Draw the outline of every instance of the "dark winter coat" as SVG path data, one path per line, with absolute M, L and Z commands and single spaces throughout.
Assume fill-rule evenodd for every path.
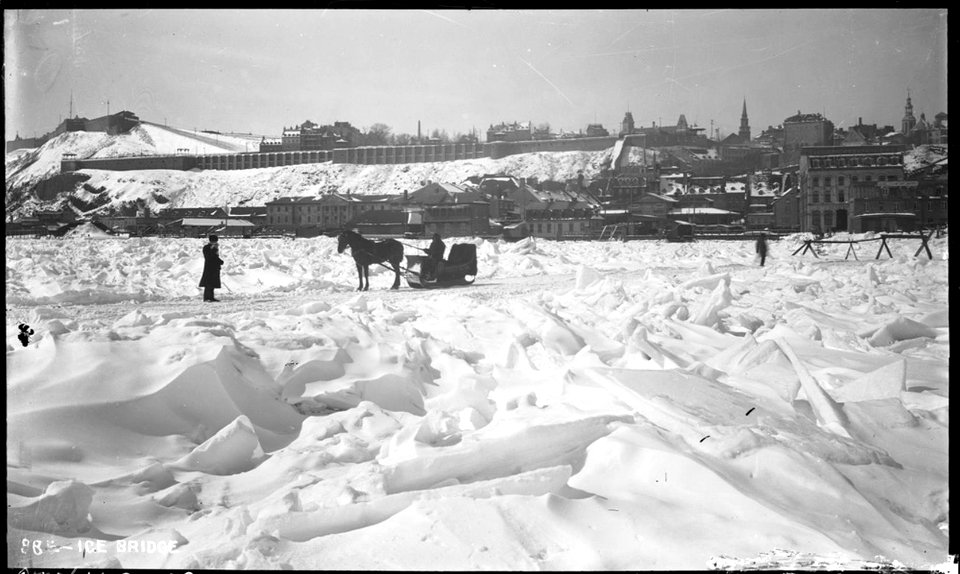
M 441 261 L 444 255 L 446 246 L 442 240 L 438 239 L 434 239 L 431 243 L 427 251 L 428 257 L 436 261 Z
M 756 245 L 756 252 L 762 256 L 765 256 L 767 252 L 766 238 L 762 235 L 757 238 Z
M 221 288 L 220 275 L 220 268 L 223 262 L 218 255 L 218 245 L 214 243 L 207 243 L 202 249 L 204 257 L 204 267 L 202 276 L 199 285 L 201 287 Z

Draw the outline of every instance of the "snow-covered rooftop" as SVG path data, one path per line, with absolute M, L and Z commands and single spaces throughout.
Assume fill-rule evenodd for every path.
M 682 207 L 684 208 L 679 208 L 669 211 L 670 214 L 688 215 L 693 214 L 712 214 L 716 215 L 725 214 L 735 214 L 734 212 L 722 209 L 709 207 Z

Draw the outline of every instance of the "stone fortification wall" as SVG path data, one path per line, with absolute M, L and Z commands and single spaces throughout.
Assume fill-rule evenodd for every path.
M 342 148 L 333 150 L 333 163 L 371 164 L 394 164 L 448 161 L 488 157 L 484 144 L 448 144 L 397 146 L 374 146 L 350 148 Z
M 250 169 L 325 162 L 373 165 L 451 161 L 489 157 L 496 159 L 516 154 L 546 151 L 601 151 L 614 145 L 617 140 L 615 136 L 512 142 L 492 142 L 484 143 L 393 146 L 373 146 L 335 149 L 330 151 L 319 150 L 235 153 L 169 156 L 150 156 L 89 160 L 64 160 L 61 165 L 62 172 L 80 169 L 104 169 L 125 170 L 148 169 L 179 169 L 186 170 L 194 168 L 218 170 Z
M 6 142 L 6 153 L 8 153 L 20 149 L 37 148 L 47 141 L 45 138 L 21 138 Z
M 159 169 L 178 170 L 185 171 L 197 167 L 197 158 L 193 156 L 136 156 L 128 157 L 93 159 L 70 159 L 61 161 L 61 173 L 83 169 L 93 169 L 117 171 L 125 171 Z
M 323 163 L 332 159 L 332 152 L 321 150 L 304 151 L 235 153 L 213 154 L 196 156 L 197 166 L 202 169 L 223 170 L 254 169 L 258 168 L 315 163 Z
M 601 151 L 613 146 L 618 139 L 615 135 L 605 137 L 577 138 L 512 142 L 489 142 L 484 144 L 487 148 L 489 157 L 497 159 L 511 155 L 547 151 Z
M 91 120 L 84 118 L 69 118 L 62 121 L 53 131 L 36 138 L 17 139 L 6 142 L 6 153 L 18 149 L 39 147 L 48 141 L 68 131 L 80 131 L 103 132 L 113 135 L 125 133 L 137 126 L 140 122 L 139 118 L 133 113 L 128 111 L 122 111 L 115 114 L 103 116 Z

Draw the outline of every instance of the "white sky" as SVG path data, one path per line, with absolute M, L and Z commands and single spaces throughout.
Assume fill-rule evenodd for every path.
M 440 128 L 452 135 L 486 128 L 501 121 L 528 121 L 574 132 L 598 121 L 614 134 L 628 108 L 639 125 L 675 124 L 680 114 L 703 128 L 718 127 L 722 136 L 738 129 L 744 97 L 753 135 L 797 112 L 822 112 L 840 128 L 862 121 L 899 128 L 908 88 L 918 117 L 923 111 L 929 120 L 947 107 L 947 9 L 789 10 L 556 10 L 405 11 L 374 10 L 4 10 L 5 138 L 45 134 L 68 114 L 72 90 L 75 114 L 91 118 L 124 108 L 143 119 L 178 127 L 279 135 L 283 126 L 310 120 L 322 124 L 345 120 L 362 129 L 383 122 L 395 132 L 416 133 L 419 119 L 424 133 Z

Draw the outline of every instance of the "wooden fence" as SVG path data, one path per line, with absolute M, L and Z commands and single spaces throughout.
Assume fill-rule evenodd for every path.
M 878 251 L 876 255 L 875 259 L 879 259 L 883 251 L 886 251 L 890 258 L 893 257 L 891 252 L 887 243 L 888 239 L 918 239 L 922 242 L 913 257 L 919 256 L 922 251 L 926 251 L 926 253 L 931 260 L 933 259 L 932 254 L 928 246 L 928 242 L 934 232 L 932 231 L 925 234 L 922 231 L 918 234 L 890 234 L 884 233 L 877 237 L 862 239 L 839 240 L 817 239 L 808 239 L 804 240 L 804 244 L 795 250 L 792 255 L 802 254 L 809 252 L 819 259 L 819 255 L 813 247 L 816 244 L 849 244 L 844 260 L 847 260 L 851 254 L 859 261 L 855 248 L 855 244 L 877 241 L 881 241 Z

